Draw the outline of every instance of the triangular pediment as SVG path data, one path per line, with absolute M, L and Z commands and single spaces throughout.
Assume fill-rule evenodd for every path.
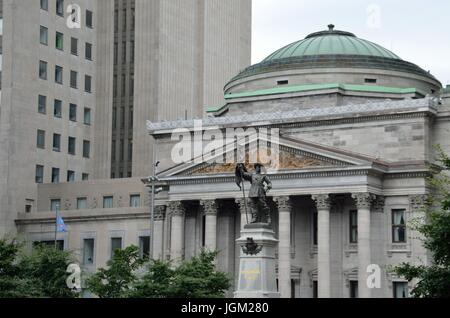
M 254 150 L 246 149 L 245 154 L 245 164 L 248 170 L 253 170 L 254 158 L 258 158 L 257 162 L 263 163 L 267 173 L 274 171 L 305 170 L 331 167 L 365 166 L 370 165 L 374 162 L 369 158 L 361 157 L 341 150 L 322 145 L 309 143 L 301 140 L 284 137 L 280 137 L 275 147 L 269 149 L 276 149 L 277 153 L 273 155 L 272 150 L 266 151 Z M 235 172 L 236 162 L 244 162 L 244 160 L 233 161 L 227 161 L 227 158 L 238 158 L 236 146 L 231 148 L 225 145 L 215 150 L 213 155 L 208 158 L 204 161 L 197 158 L 187 163 L 180 164 L 160 173 L 159 176 L 163 178 L 165 177 L 215 175 L 233 174 Z M 255 140 L 248 140 L 247 145 L 255 142 Z M 267 140 L 263 140 L 271 145 L 273 141 Z

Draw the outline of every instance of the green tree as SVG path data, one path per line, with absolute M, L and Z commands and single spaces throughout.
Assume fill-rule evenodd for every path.
M 434 176 L 428 181 L 434 190 L 426 206 L 426 222 L 420 222 L 415 225 L 416 230 L 422 234 L 424 247 L 430 251 L 433 257 L 433 264 L 429 266 L 422 265 L 416 266 L 406 263 L 404 263 L 394 269 L 397 274 L 404 277 L 409 281 L 417 280 L 416 286 L 411 293 L 413 297 L 428 298 L 450 298 L 450 179 L 447 172 L 450 170 L 450 158 L 439 149 L 440 155 L 440 161 L 443 166 L 444 173 L 433 170 Z
M 138 269 L 144 264 L 145 260 L 140 258 L 138 246 L 131 246 L 121 250 L 119 249 L 115 250 L 112 259 L 107 262 L 107 268 L 101 268 L 94 274 L 86 280 L 87 289 L 96 295 L 101 298 L 120 298 L 127 297 L 133 285 L 137 279 L 135 272 Z

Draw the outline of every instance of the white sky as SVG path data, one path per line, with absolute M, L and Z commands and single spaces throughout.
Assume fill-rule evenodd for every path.
M 380 0 L 376 1 L 358 0 L 253 0 L 253 17 L 252 64 L 259 62 L 276 50 L 292 42 L 302 39 L 310 33 L 327 29 L 327 25 L 331 23 L 336 25 L 336 29 L 352 32 L 359 37 L 379 44 L 392 51 L 403 59 L 416 64 L 426 70 L 430 70 L 432 74 L 440 80 L 444 86 L 450 83 L 450 1 L 444 0 L 421 1 L 417 0 Z

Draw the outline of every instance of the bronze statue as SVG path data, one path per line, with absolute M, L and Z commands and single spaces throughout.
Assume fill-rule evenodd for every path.
M 241 183 L 244 180 L 251 182 L 251 187 L 249 193 L 250 204 L 251 208 L 252 220 L 250 223 L 264 223 L 269 224 L 271 223 L 270 212 L 270 208 L 267 201 L 266 193 L 272 189 L 272 184 L 268 177 L 262 173 L 263 165 L 258 163 L 254 165 L 255 173 L 252 174 L 248 172 L 243 164 L 238 164 L 236 167 L 236 182 L 240 189 L 241 187 Z M 245 190 L 244 195 L 245 197 Z

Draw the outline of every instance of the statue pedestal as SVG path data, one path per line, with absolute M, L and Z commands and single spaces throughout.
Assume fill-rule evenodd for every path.
M 236 241 L 240 248 L 240 263 L 238 287 L 234 295 L 235 298 L 279 298 L 280 294 L 277 292 L 276 281 L 275 258 L 275 248 L 278 243 L 273 230 L 266 224 L 250 224 L 245 226 L 241 233 L 241 237 Z

